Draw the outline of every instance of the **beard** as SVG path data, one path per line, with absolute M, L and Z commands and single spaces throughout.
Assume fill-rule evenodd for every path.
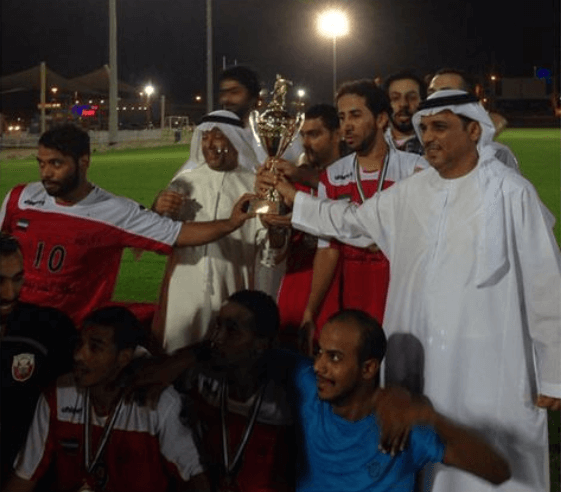
M 79 183 L 79 174 L 77 169 L 72 175 L 68 176 L 62 180 L 42 180 L 42 183 L 46 191 L 50 196 L 57 197 L 63 197 L 67 195 L 73 191 L 78 187 Z
M 359 155 L 364 155 L 373 148 L 375 141 L 377 133 L 377 129 L 374 127 L 371 133 L 366 136 L 363 141 L 359 144 L 355 150 Z
M 412 132 L 414 129 L 412 122 L 412 115 L 408 112 L 400 112 L 391 116 L 392 125 L 399 131 L 406 134 Z M 409 116 L 409 120 L 404 122 L 397 121 L 396 117 L 397 115 L 404 116 Z

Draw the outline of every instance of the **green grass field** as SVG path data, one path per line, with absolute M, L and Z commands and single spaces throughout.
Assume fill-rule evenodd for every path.
M 90 181 L 116 194 L 127 196 L 149 207 L 158 191 L 164 188 L 173 174 L 188 157 L 189 145 L 174 146 L 102 153 L 93 153 L 89 175 Z M 518 158 L 523 175 L 534 184 L 543 202 L 554 214 L 557 220 L 554 232 L 557 239 L 561 245 L 560 223 L 561 185 L 561 168 L 560 133 L 558 129 L 516 130 L 506 130 L 498 139 L 510 147 Z M 139 262 L 134 260 L 130 251 L 125 250 L 120 273 L 114 297 L 118 300 L 153 301 L 157 300 L 166 258 L 152 253 L 145 253 Z M 4 161 L 1 165 L 0 184 L 0 195 L 1 199 L 15 184 L 38 180 L 38 170 L 34 159 Z M 559 413 L 550 415 L 550 428 L 552 491 L 560 491 L 559 474 Z
M 187 158 L 189 150 L 187 145 L 121 151 L 113 151 L 93 154 L 89 174 L 90 181 L 114 193 L 131 198 L 149 207 L 156 193 L 167 185 L 170 178 Z M 518 157 L 523 173 L 536 187 L 542 200 L 556 217 L 555 236 L 560 243 L 560 164 L 561 160 L 559 129 L 537 129 L 535 130 L 507 130 L 500 136 L 500 141 L 508 145 Z M 134 261 L 131 253 L 127 250 L 124 254 L 120 274 L 114 297 L 119 300 L 152 301 L 156 300 L 166 258 L 150 253 L 145 253 L 139 261 Z M 0 197 L 4 197 L 7 191 L 16 184 L 37 180 L 38 172 L 34 159 L 3 161 L 0 177 Z

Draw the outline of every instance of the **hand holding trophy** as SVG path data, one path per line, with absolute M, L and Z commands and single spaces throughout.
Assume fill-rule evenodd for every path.
M 286 97 L 288 90 L 288 86 L 292 84 L 289 80 L 284 79 L 277 74 L 272 100 L 267 107 L 261 114 L 256 110 L 251 113 L 249 119 L 250 127 L 255 138 L 259 141 L 270 157 L 266 164 L 272 172 L 276 173 L 275 163 L 297 136 L 304 121 L 304 114 L 299 108 L 295 115 L 291 115 L 286 108 Z M 266 192 L 265 197 L 251 200 L 249 211 L 258 214 L 281 214 L 282 198 L 276 190 L 272 188 Z

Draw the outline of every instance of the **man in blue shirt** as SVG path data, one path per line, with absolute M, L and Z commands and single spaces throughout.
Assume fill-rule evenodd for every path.
M 253 391 L 255 370 L 246 370 L 263 360 L 267 378 L 286 388 L 300 436 L 295 459 L 298 467 L 296 485 L 297 492 L 325 491 L 413 491 L 415 475 L 425 464 L 439 462 L 465 470 L 493 483 L 501 483 L 510 477 L 509 465 L 495 450 L 472 432 L 456 425 L 437 414 L 426 400 L 413 400 L 407 391 L 398 388 L 380 389 L 378 376 L 380 365 L 386 351 L 386 340 L 383 330 L 376 320 L 362 311 L 347 310 L 337 313 L 323 326 L 314 362 L 295 353 L 271 349 L 272 332 L 278 330 L 278 311 L 276 324 L 264 321 L 263 313 L 277 308 L 271 298 L 257 291 L 244 291 L 233 295 L 222 307 L 215 327 L 209 331 L 210 342 L 186 347 L 145 369 L 130 386 L 155 386 L 167 384 L 186 370 L 184 377 L 192 377 L 198 371 L 226 369 L 231 391 L 246 393 L 243 400 Z
M 378 373 L 386 348 L 386 339 L 382 329 L 375 319 L 361 311 L 347 310 L 334 315 L 322 330 L 314 364 L 299 364 L 295 372 L 295 382 L 299 395 L 297 409 L 304 439 L 302 447 L 303 453 L 297 491 L 413 491 L 415 474 L 429 463 L 439 462 L 466 470 L 496 484 L 508 480 L 510 473 L 507 462 L 487 444 L 473 433 L 452 423 L 437 413 L 426 400 L 413 401 L 407 393 L 394 389 L 380 389 L 378 385 Z

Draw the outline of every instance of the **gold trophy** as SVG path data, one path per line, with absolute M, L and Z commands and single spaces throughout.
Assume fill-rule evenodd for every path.
M 304 115 L 300 107 L 294 116 L 286 110 L 286 97 L 289 85 L 293 83 L 277 74 L 276 81 L 274 86 L 272 100 L 262 114 L 255 110 L 250 113 L 249 120 L 250 127 L 255 138 L 263 146 L 270 158 L 268 164 L 271 171 L 275 174 L 275 160 L 282 155 L 297 136 L 304 122 Z M 264 197 L 252 200 L 248 211 L 259 214 L 281 214 L 282 199 L 276 189 L 269 189 Z

